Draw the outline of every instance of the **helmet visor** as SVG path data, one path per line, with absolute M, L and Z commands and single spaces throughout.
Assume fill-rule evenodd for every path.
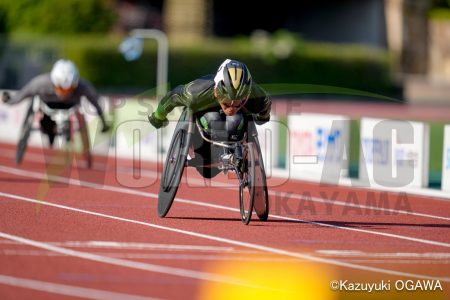
M 239 109 L 243 107 L 247 101 L 248 97 L 247 97 L 243 99 L 234 100 L 228 99 L 224 97 L 222 97 L 218 99 L 218 100 L 221 105 L 227 108 L 230 108 Z

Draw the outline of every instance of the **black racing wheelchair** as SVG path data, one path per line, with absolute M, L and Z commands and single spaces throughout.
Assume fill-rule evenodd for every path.
M 37 96 L 33 97 L 28 109 L 22 125 L 21 132 L 16 152 L 16 164 L 20 165 L 25 154 L 29 138 L 32 131 L 40 131 L 46 133 L 42 125 L 38 127 L 34 126 L 34 119 L 36 114 L 43 114 L 47 116 L 49 122 L 55 125 L 51 127 L 53 137 L 61 136 L 66 143 L 72 145 L 74 138 L 74 133 L 79 130 L 83 146 L 83 155 L 89 169 L 92 165 L 92 156 L 90 150 L 90 146 L 89 135 L 86 121 L 84 116 L 80 111 L 80 106 L 77 105 L 65 108 L 51 108 Z M 50 146 L 53 146 L 53 140 L 50 140 Z M 75 116 L 76 121 L 71 117 Z
M 256 128 L 253 119 L 246 119 L 247 129 L 239 141 L 213 140 L 201 125 L 199 120 L 187 107 L 182 113 L 173 134 L 163 169 L 158 200 L 158 213 L 159 217 L 165 217 L 170 209 L 177 192 L 185 167 L 214 167 L 227 174 L 228 171 L 235 171 L 239 184 L 239 198 L 240 214 L 242 222 L 247 225 L 250 221 L 254 209 L 260 221 L 267 221 L 269 213 L 269 201 L 266 177 L 263 161 Z M 219 150 L 209 165 L 204 165 L 196 159 L 188 159 L 188 154 L 193 147 L 193 135 L 200 135 L 204 141 L 213 145 Z

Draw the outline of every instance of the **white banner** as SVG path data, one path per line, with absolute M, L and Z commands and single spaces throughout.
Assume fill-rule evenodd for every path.
M 341 177 L 348 176 L 349 127 L 350 121 L 348 117 L 339 115 L 311 114 L 306 113 L 299 115 L 288 115 L 289 143 L 287 158 L 287 164 L 291 176 L 297 178 L 308 177 L 317 180 L 331 181 L 337 183 Z
M 445 127 L 444 134 L 444 143 L 443 154 L 442 175 L 442 190 L 449 192 L 450 192 L 450 125 L 446 125 Z
M 368 183 L 372 186 L 401 188 L 408 187 L 425 187 L 428 185 L 429 129 L 427 124 L 419 122 L 402 121 L 367 118 L 362 118 L 360 129 L 361 143 L 359 169 L 359 178 L 363 181 Z
M 157 131 L 149 122 L 147 118 L 147 107 L 141 102 L 133 100 L 124 99 L 119 106 L 115 109 L 116 125 L 115 139 L 116 153 L 117 157 L 129 158 L 133 158 L 136 160 L 146 160 L 157 161 L 160 154 L 159 140 Z
M 260 145 L 264 163 L 266 171 L 266 175 L 269 179 L 272 173 L 272 169 L 278 167 L 279 143 L 279 138 L 280 124 L 277 120 L 277 116 L 271 116 L 271 120 L 263 125 L 256 125 Z
M 26 112 L 30 104 L 30 100 L 24 101 L 16 105 L 8 105 L 0 101 L 0 139 L 2 142 L 13 143 L 13 144 L 17 143 L 20 135 L 21 127 L 25 117 Z

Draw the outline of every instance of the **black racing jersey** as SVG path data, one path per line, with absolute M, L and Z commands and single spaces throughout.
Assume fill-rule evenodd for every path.
M 171 91 L 162 98 L 156 110 L 156 117 L 161 120 L 166 118 L 167 114 L 171 112 L 176 107 L 189 107 L 195 113 L 215 108 L 220 109 L 220 106 L 214 95 L 214 90 L 215 84 L 214 79 L 214 75 L 206 75 L 187 84 L 178 86 Z M 245 114 L 256 114 L 260 119 L 268 121 L 270 117 L 271 103 L 271 99 L 267 94 L 260 86 L 253 82 L 251 92 L 248 100 L 245 105 L 241 110 Z
M 37 76 L 33 79 L 14 95 L 8 103 L 13 104 L 17 103 L 27 98 L 37 96 L 51 108 L 69 108 L 79 104 L 82 96 L 85 96 L 90 103 L 94 106 L 99 116 L 102 116 L 102 109 L 98 102 L 98 95 L 92 85 L 87 81 L 80 79 L 79 84 L 72 94 L 67 97 L 62 99 L 57 96 L 50 78 L 50 74 L 46 73 Z

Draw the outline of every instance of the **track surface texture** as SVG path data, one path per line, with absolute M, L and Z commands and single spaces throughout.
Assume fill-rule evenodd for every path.
M 234 298 L 265 299 L 450 299 L 450 202 L 446 200 L 393 193 L 317 184 L 277 178 L 268 178 L 271 210 L 268 222 L 260 222 L 255 214 L 247 227 L 239 219 L 237 180 L 221 174 L 212 181 L 202 179 L 194 169 L 186 169 L 175 201 L 166 218 L 158 218 L 156 210 L 161 165 L 145 163 L 134 169 L 137 164 L 112 158 L 95 157 L 93 169 L 86 169 L 82 161 L 73 160 L 69 165 L 63 152 L 35 149 L 29 149 L 20 168 L 14 164 L 15 146 L 0 144 L 0 299 L 229 299 Z M 423 291 L 425 284 L 434 286 L 433 291 Z M 373 291 L 350 291 L 357 286 Z M 335 281 L 341 286 L 336 289 L 332 286 Z

